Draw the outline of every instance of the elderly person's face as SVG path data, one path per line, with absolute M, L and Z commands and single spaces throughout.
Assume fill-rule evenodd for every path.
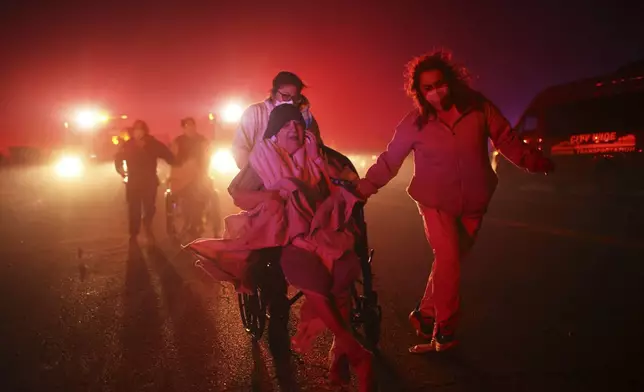
M 294 153 L 304 145 L 304 128 L 300 122 L 293 120 L 286 123 L 280 130 L 276 136 L 278 145 L 285 150 L 290 154 Z

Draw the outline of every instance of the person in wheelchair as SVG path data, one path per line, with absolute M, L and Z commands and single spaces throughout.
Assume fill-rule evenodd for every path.
M 209 140 L 197 131 L 195 119 L 188 117 L 181 120 L 181 126 L 184 133 L 173 140 L 171 149 L 176 159 L 176 166 L 172 166 L 169 182 L 171 191 L 174 196 L 182 200 L 182 205 L 185 210 L 186 216 L 189 223 L 189 229 L 193 234 L 200 235 L 202 231 L 202 216 L 212 188 L 208 174 Z
M 352 218 L 353 207 L 362 200 L 350 189 L 336 185 L 329 178 L 343 175 L 336 165 L 329 165 L 314 135 L 304 130 L 305 124 L 299 109 L 291 105 L 281 105 L 271 112 L 263 140 L 256 144 L 250 156 L 249 162 L 230 184 L 229 191 L 235 203 L 243 212 L 226 218 L 226 233 L 223 239 L 198 240 L 189 245 L 192 250 L 214 261 L 214 274 L 223 280 L 233 281 L 240 291 L 258 282 L 248 281 L 244 274 L 255 250 L 281 248 L 279 263 L 288 282 L 303 292 L 306 302 L 302 306 L 301 323 L 307 324 L 318 318 L 334 335 L 334 342 L 330 352 L 330 379 L 344 384 L 350 380 L 349 366 L 353 367 L 359 381 L 361 391 L 370 391 L 374 389 L 371 362 L 372 354 L 361 345 L 351 332 L 349 325 L 351 298 L 351 287 L 360 274 L 360 262 L 354 250 L 357 236 L 357 226 Z M 296 342 L 295 349 L 306 349 L 309 342 Z

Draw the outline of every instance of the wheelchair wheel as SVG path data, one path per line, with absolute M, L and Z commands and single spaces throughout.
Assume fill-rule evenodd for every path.
M 373 292 L 368 295 L 364 293 L 360 294 L 357 287 L 359 283 L 352 289 L 353 305 L 351 316 L 351 324 L 354 331 L 364 337 L 368 345 L 373 348 L 378 346 L 380 338 L 382 313 L 381 308 L 377 303 L 377 293 Z
M 370 305 L 363 307 L 363 331 L 366 339 L 369 344 L 374 348 L 378 346 L 380 338 L 381 332 L 382 311 L 376 300 L 376 305 Z M 376 296 L 375 291 L 372 295 Z
M 261 291 L 257 290 L 255 294 L 251 295 L 243 293 L 238 294 L 238 300 L 242 323 L 247 333 L 249 333 L 254 341 L 260 340 L 264 331 L 266 323 L 266 304 L 262 298 Z
M 366 340 L 367 344 L 373 348 L 377 347 L 380 337 L 382 313 L 380 305 L 378 303 L 378 297 L 377 293 L 373 288 L 371 268 L 371 262 L 373 258 L 373 251 L 372 249 L 362 261 L 363 267 L 363 279 L 356 282 L 351 289 L 352 293 L 352 300 L 351 323 L 354 331 L 363 335 Z
M 176 237 L 176 231 L 174 219 L 176 211 L 178 207 L 176 201 L 174 197 L 169 189 L 167 189 L 164 194 L 164 199 L 166 218 L 166 231 L 168 235 L 172 238 Z
M 169 237 L 177 241 L 191 240 L 195 238 L 188 238 L 190 227 L 189 223 L 183 211 L 180 200 L 168 189 L 164 193 L 166 214 L 166 230 Z

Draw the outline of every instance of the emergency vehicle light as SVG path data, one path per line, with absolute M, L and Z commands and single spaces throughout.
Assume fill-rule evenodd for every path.
M 243 108 L 237 104 L 232 103 L 223 108 L 222 113 L 222 121 L 229 123 L 234 123 L 238 122 L 241 118 L 243 113 Z

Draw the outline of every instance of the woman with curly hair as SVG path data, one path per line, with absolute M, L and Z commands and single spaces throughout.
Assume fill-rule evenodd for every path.
M 496 149 L 514 164 L 530 172 L 545 173 L 553 169 L 552 163 L 537 150 L 533 150 L 523 143 L 499 110 L 481 94 L 470 87 L 467 69 L 452 63 L 450 53 L 439 51 L 412 59 L 407 65 L 406 82 L 407 94 L 413 99 L 415 107 L 398 125 L 390 143 L 357 186 L 364 196 L 369 197 L 395 177 L 407 156 L 414 151 L 414 174 L 407 192 L 417 203 L 424 222 L 426 236 L 434 251 L 434 260 L 424 296 L 409 318 L 418 336 L 428 339 L 431 343 L 412 347 L 410 352 L 443 351 L 456 345 L 455 332 L 459 302 L 460 263 L 471 248 L 497 184 L 497 178 L 489 160 L 487 143 L 490 138 Z

